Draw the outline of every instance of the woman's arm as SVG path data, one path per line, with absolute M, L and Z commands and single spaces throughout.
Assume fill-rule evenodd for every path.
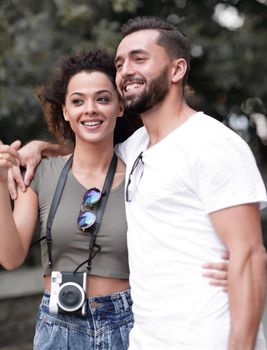
M 20 158 L 17 151 L 20 144 L 18 141 L 9 146 L 0 144 L 0 220 L 1 224 L 0 237 L 0 263 L 5 269 L 10 270 L 17 268 L 24 262 L 33 236 L 38 214 L 38 196 L 30 189 L 25 194 L 20 191 L 17 199 L 14 204 L 15 208 L 13 213 L 7 185 L 7 173 L 9 168 L 13 165 L 18 163 Z

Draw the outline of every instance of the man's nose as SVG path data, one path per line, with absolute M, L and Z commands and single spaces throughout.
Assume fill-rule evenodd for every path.
M 129 76 L 135 74 L 135 71 L 133 63 L 129 60 L 126 60 L 123 64 L 121 70 L 122 77 L 123 76 Z

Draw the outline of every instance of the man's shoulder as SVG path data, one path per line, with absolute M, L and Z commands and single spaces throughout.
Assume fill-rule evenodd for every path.
M 128 144 L 134 142 L 140 142 L 140 143 L 148 138 L 148 134 L 145 127 L 143 126 L 138 129 L 125 141 L 121 144 Z
M 192 122 L 189 125 L 188 131 L 191 136 L 191 142 L 199 146 L 197 147 L 204 148 L 208 147 L 214 144 L 220 144 L 220 143 L 224 144 L 229 141 L 229 142 L 233 142 L 239 144 L 247 144 L 244 140 L 225 124 L 217 119 L 202 112 L 197 118 L 192 118 Z
M 194 129 L 196 133 L 202 134 L 206 134 L 211 137 L 214 135 L 213 132 L 216 134 L 221 133 L 227 133 L 234 134 L 234 132 L 227 126 L 222 122 L 214 117 L 204 113 L 197 113 L 192 119 L 191 125 L 192 129 Z
M 116 147 L 116 152 L 121 159 L 126 163 L 128 158 L 132 153 L 136 153 L 140 149 L 144 150 L 142 149 L 146 148 L 149 138 L 148 134 L 145 128 L 146 127 L 142 127 L 137 130 L 128 139 L 122 143 L 118 144 Z

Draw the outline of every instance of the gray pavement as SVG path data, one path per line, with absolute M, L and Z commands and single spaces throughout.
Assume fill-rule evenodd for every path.
M 18 297 L 36 294 L 42 293 L 43 289 L 43 283 L 42 279 L 43 272 L 41 267 L 37 267 L 25 268 L 24 267 L 13 271 L 7 272 L 9 271 L 0 271 L 0 300 L 2 299 Z

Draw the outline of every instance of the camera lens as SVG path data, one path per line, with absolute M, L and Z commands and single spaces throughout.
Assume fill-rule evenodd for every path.
M 62 284 L 59 290 L 58 297 L 58 303 L 59 307 L 65 311 L 72 312 L 78 310 L 83 304 L 85 300 L 85 293 L 81 286 L 76 283 L 72 282 L 68 282 L 63 284 Z

